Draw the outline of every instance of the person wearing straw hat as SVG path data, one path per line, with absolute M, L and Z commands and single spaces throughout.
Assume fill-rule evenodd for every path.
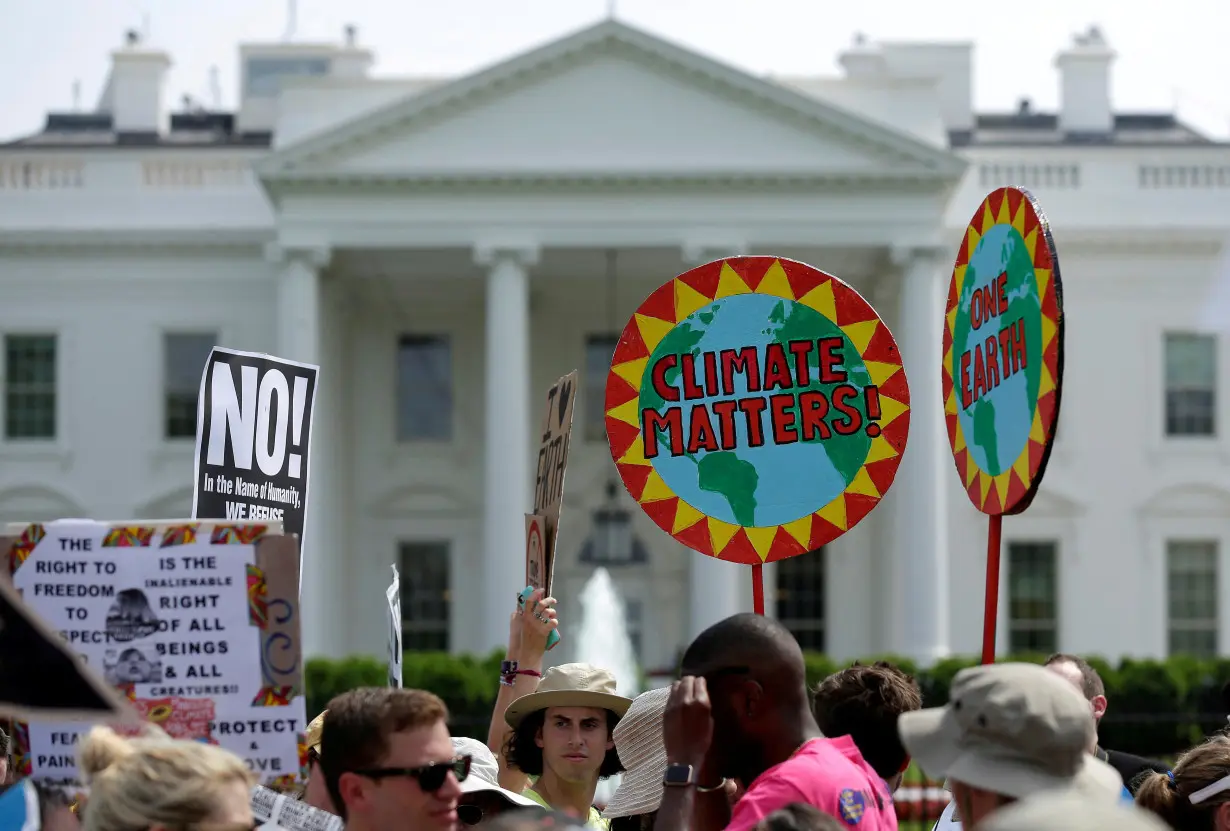
M 495 756 L 487 746 L 475 739 L 466 737 L 453 737 L 452 742 L 455 753 L 458 757 L 467 756 L 471 758 L 470 774 L 461 783 L 462 794 L 457 811 L 459 819 L 466 825 L 474 825 L 491 820 L 511 810 L 530 808 L 540 809 L 540 804 L 531 799 L 498 786 L 499 767 Z
M 322 728 L 328 711 L 324 710 L 310 723 L 305 732 L 305 741 L 308 751 L 308 776 L 303 794 L 302 801 L 309 806 L 323 810 L 335 815 L 339 814 L 330 795 L 320 766 L 320 749 Z
M 523 795 L 548 808 L 587 817 L 591 827 L 607 828 L 607 823 L 592 806 L 598 780 L 623 771 L 612 737 L 612 731 L 632 704 L 631 699 L 617 695 L 615 677 L 609 671 L 589 664 L 571 663 L 554 667 L 547 671 L 534 692 L 514 700 L 505 711 L 505 721 L 513 731 L 503 751 L 507 764 L 534 779 Z
M 662 729 L 663 715 L 671 691 L 668 687 L 646 692 L 637 697 L 613 731 L 613 738 L 616 750 L 625 769 L 617 789 L 602 813 L 610 821 L 611 831 L 639 831 L 652 828 L 664 789 L 662 778 L 667 766 L 667 761 Z

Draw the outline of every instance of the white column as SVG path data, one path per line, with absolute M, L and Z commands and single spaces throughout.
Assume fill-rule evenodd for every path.
M 310 453 L 309 503 L 301 548 L 301 600 L 304 658 L 320 656 L 341 657 L 345 622 L 342 618 L 344 586 L 337 578 L 337 549 L 326 541 L 331 525 L 326 521 L 333 498 L 331 488 L 335 438 L 329 414 L 331 408 L 322 393 L 321 383 L 329 368 L 322 366 L 315 396 Z M 277 286 L 278 319 L 276 357 L 320 366 L 322 362 L 321 335 L 321 270 L 329 264 L 331 252 L 325 248 L 282 250 L 274 247 L 270 252 L 280 264 Z
M 509 615 L 515 609 L 515 596 L 524 586 L 524 514 L 532 508 L 532 489 L 530 400 L 537 400 L 531 389 L 528 268 L 538 262 L 537 248 L 519 247 L 479 247 L 475 253 L 476 262 L 488 268 L 486 303 L 484 538 L 483 543 L 482 641 L 474 646 L 481 652 L 507 644 Z
M 688 642 L 713 624 L 736 613 L 752 611 L 751 569 L 747 566 L 718 560 L 683 548 L 689 559 L 689 625 L 687 635 Z M 719 243 L 688 243 L 683 248 L 684 263 L 691 268 L 725 257 L 737 256 L 747 251 L 746 245 L 740 242 Z M 766 573 L 766 613 L 772 615 L 772 591 Z
M 932 248 L 894 249 L 893 262 L 902 270 L 899 324 L 896 334 L 911 391 L 910 428 L 907 447 L 893 489 L 892 535 L 897 582 L 901 587 L 902 623 L 896 642 L 904 653 L 925 665 L 949 654 L 949 607 L 948 496 L 955 472 L 946 435 L 941 390 L 941 369 L 943 325 L 949 270 L 942 251 Z

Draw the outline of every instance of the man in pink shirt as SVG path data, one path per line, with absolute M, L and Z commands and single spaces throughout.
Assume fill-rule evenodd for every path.
M 703 831 L 749 831 L 765 816 L 792 803 L 807 803 L 861 831 L 897 831 L 896 813 L 886 784 L 865 761 L 849 737 L 833 740 L 823 737 L 809 706 L 802 653 L 793 636 L 778 621 L 758 615 L 740 614 L 715 624 L 696 638 L 684 655 L 682 679 L 674 687 L 663 722 L 668 765 L 664 779 L 665 791 L 654 831 L 684 831 L 689 827 Z M 729 778 L 747 786 L 746 792 L 731 811 L 724 792 Z

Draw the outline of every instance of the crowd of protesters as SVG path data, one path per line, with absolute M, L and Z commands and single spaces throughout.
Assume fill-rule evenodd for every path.
M 956 674 L 945 706 L 926 708 L 916 681 L 890 663 L 854 664 L 807 689 L 802 651 L 791 633 L 772 618 L 742 613 L 701 632 L 684 653 L 679 681 L 631 699 L 620 694 L 611 671 L 577 662 L 543 669 L 549 635 L 558 625 L 554 601 L 539 591 L 513 616 L 488 743 L 449 735 L 447 706 L 431 691 L 365 687 L 337 696 L 307 729 L 308 777 L 298 798 L 355 831 L 457 831 L 464 826 L 521 831 L 573 828 L 606 831 L 792 831 L 897 829 L 894 795 L 911 763 L 944 784 L 951 799 L 934 828 L 991 831 L 1116 828 L 1230 831 L 1230 737 L 1215 734 L 1168 764 L 1101 747 L 1096 727 L 1110 705 L 1097 672 L 1077 655 L 1055 654 L 1043 666 L 1011 663 L 973 667 Z M 214 746 L 171 739 L 153 728 L 135 739 L 96 726 L 77 749 L 85 791 L 69 799 L 38 785 L 24 784 L 45 829 L 100 831 L 244 831 L 264 827 L 251 810 L 253 778 L 240 758 Z M 619 787 L 601 810 L 594 803 L 599 781 L 619 773 Z

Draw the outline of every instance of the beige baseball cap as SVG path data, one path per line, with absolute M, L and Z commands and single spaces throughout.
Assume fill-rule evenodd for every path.
M 901 714 L 898 728 L 904 746 L 926 774 L 937 779 L 950 778 L 974 787 L 1020 800 L 1046 790 L 1075 788 L 1104 801 L 1116 802 L 1122 795 L 1122 780 L 1113 769 L 1093 757 L 1088 751 L 1095 741 L 1096 727 L 1088 702 L 1065 680 L 1035 664 L 1003 663 L 965 669 L 955 676 L 947 706 Z
M 1168 831 L 1169 826 L 1158 817 L 1150 812 L 1133 806 L 1089 799 L 1084 793 L 1069 791 L 1037 795 L 997 810 L 980 824 L 981 831 L 1110 831 Z

